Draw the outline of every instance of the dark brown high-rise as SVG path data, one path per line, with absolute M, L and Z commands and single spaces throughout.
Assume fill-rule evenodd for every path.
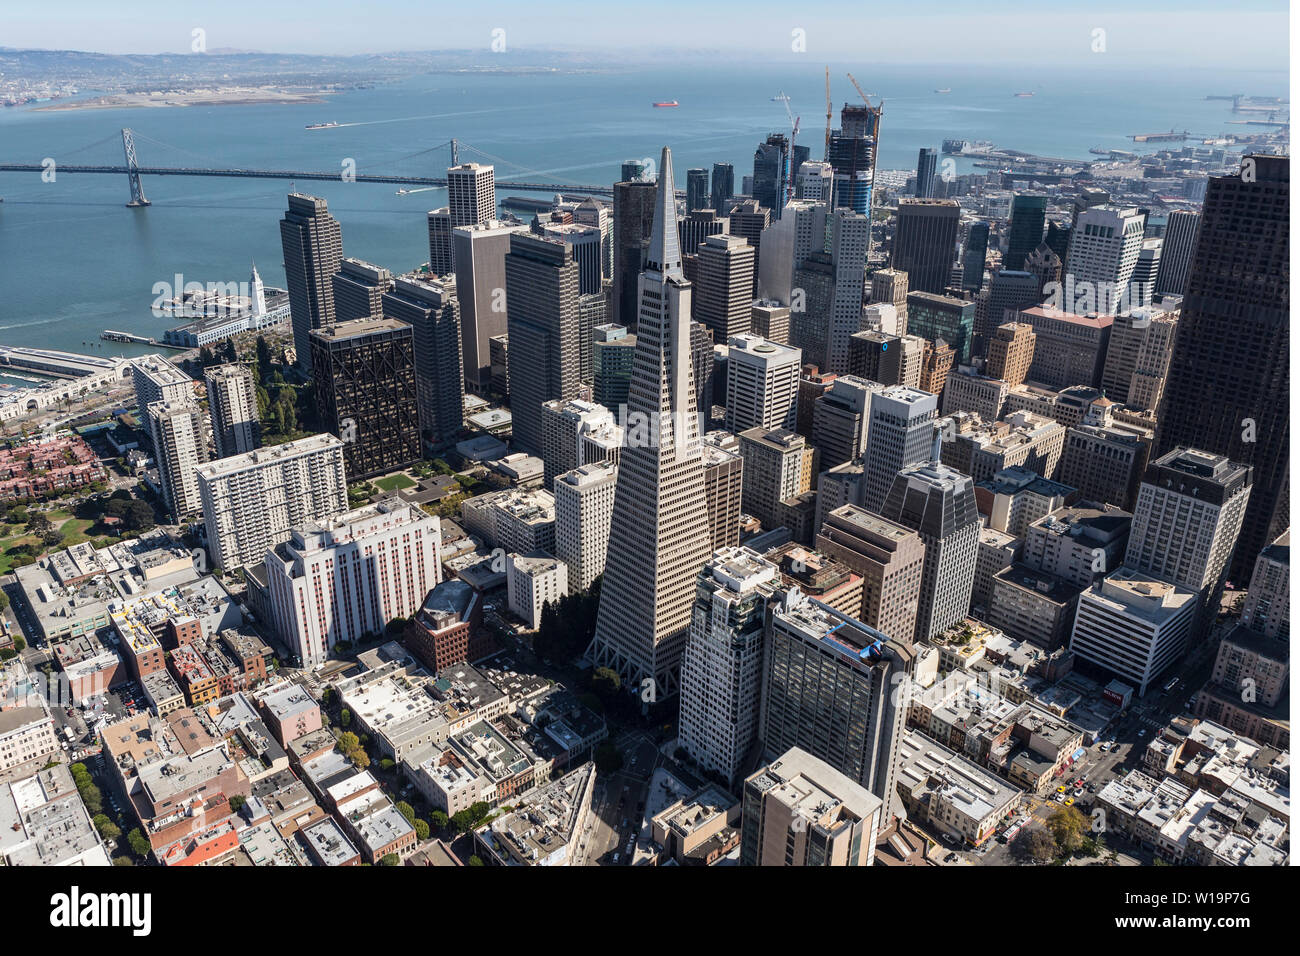
M 1156 455 L 1187 445 L 1254 467 L 1254 486 L 1231 567 L 1230 579 L 1246 582 L 1258 554 L 1288 526 L 1289 444 L 1288 405 L 1289 375 L 1289 160 L 1286 156 L 1247 156 L 1239 173 L 1210 179 L 1166 385 L 1159 409 Z
M 320 425 L 343 441 L 347 477 L 355 481 L 414 464 L 421 456 L 414 331 L 412 325 L 394 318 L 380 317 L 325 326 L 310 332 L 316 405 Z
M 311 331 L 336 320 L 331 277 L 339 270 L 342 259 L 341 225 L 329 214 L 326 200 L 305 194 L 291 193 L 288 197 L 288 209 L 280 224 L 283 258 L 289 297 L 294 343 L 298 363 L 310 371 L 312 359 L 309 336 Z
M 613 278 L 611 320 L 635 333 L 637 325 L 638 285 L 646 243 L 650 237 L 655 204 L 656 186 L 655 182 L 627 181 L 614 184 L 613 205 Z

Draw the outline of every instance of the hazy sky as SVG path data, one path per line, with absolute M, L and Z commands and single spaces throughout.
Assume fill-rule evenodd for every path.
M 829 59 L 875 62 L 913 62 L 1079 64 L 1106 55 L 1115 64 L 1286 70 L 1288 61 L 1288 7 L 1285 0 L 1091 0 L 964 0 L 921 0 L 915 3 L 833 0 L 809 4 L 763 0 L 608 0 L 602 3 L 567 3 L 554 0 L 296 0 L 221 0 L 212 3 L 181 0 L 61 0 L 57 4 L 0 0 L 0 46 L 74 49 L 114 53 L 190 52 L 192 30 L 204 28 L 209 49 L 230 48 L 276 52 L 342 54 L 480 47 L 488 53 L 494 28 L 505 29 L 506 49 L 558 45 L 592 51 L 714 49 L 761 57 Z M 793 51 L 792 30 L 804 30 L 806 52 Z M 1092 52 L 1097 29 L 1104 30 L 1105 53 Z

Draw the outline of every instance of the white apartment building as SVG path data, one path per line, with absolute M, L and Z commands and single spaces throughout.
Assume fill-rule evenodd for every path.
M 206 464 L 196 471 L 203 511 L 209 551 L 215 565 L 226 570 L 262 561 L 268 548 L 287 540 L 292 530 L 346 511 L 348 505 L 343 442 L 332 434 L 324 433 L 280 445 L 259 449 Z
M 331 648 L 340 641 L 356 641 L 365 635 L 381 633 L 391 619 L 412 617 L 422 607 L 426 594 L 441 581 L 441 544 L 439 519 L 396 497 L 293 529 L 289 539 L 268 549 L 266 556 L 267 587 L 275 628 L 283 641 L 296 653 L 304 667 L 315 667 L 325 661 Z
M 260 446 L 260 427 L 253 371 L 248 366 L 234 363 L 205 369 L 205 379 L 217 459 L 252 451 Z
M 59 743 L 55 735 L 53 722 L 47 710 L 42 706 L 21 706 L 0 711 L 0 773 L 34 760 L 38 760 L 59 751 Z
M 523 491 L 512 490 L 494 500 L 489 507 L 494 534 L 494 544 L 505 551 L 524 554 L 536 551 L 554 553 L 556 533 L 555 499 L 552 493 L 541 489 Z
M 544 467 L 544 484 L 547 489 L 551 488 L 557 476 L 584 463 L 582 446 L 583 436 L 603 427 L 618 427 L 613 412 L 602 404 L 580 399 L 548 401 L 542 404 L 541 418 Z
M 508 603 L 511 611 L 527 623 L 529 629 L 539 628 L 543 607 L 548 603 L 556 603 L 568 593 L 568 568 L 564 561 L 539 551 L 524 555 L 513 554 L 507 555 L 506 564 Z
M 794 429 L 797 418 L 797 395 L 802 356 L 800 349 L 770 341 L 757 334 L 733 335 L 728 341 L 725 403 L 726 411 L 726 429 L 737 434 L 753 427 Z
M 163 498 L 174 520 L 179 523 L 198 517 L 202 508 L 195 468 L 207 461 L 207 445 L 201 408 L 191 397 L 169 401 L 158 401 L 143 407 L 153 442 Z
M 159 355 L 150 355 L 133 361 L 131 371 L 139 410 L 143 414 L 148 405 L 158 402 L 183 401 L 193 399 L 195 382 L 177 367 Z
M 555 553 L 568 567 L 568 587 L 575 593 L 587 590 L 605 566 L 618 466 L 607 460 L 580 466 L 556 477 L 554 489 L 555 511 Z

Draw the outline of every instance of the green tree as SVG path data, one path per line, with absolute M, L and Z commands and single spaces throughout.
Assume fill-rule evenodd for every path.
M 481 867 L 485 865 L 482 859 L 476 855 L 472 855 L 469 860 L 468 865 L 472 867 Z
M 396 808 L 407 821 L 413 825 L 416 821 L 416 816 L 413 808 L 406 801 L 401 801 L 396 804 Z
M 238 813 L 246 803 L 246 797 L 237 794 L 229 798 L 229 803 L 232 813 Z
M 417 839 L 421 841 L 425 841 L 429 839 L 430 833 L 430 828 L 429 823 L 422 819 L 415 819 L 413 825 L 417 834 Z
M 400 865 L 400 857 L 395 853 L 387 853 L 379 860 L 379 865 L 386 866 L 396 866 Z
M 340 726 L 346 728 L 350 726 L 352 715 L 348 708 L 342 708 L 340 712 Z
M 257 372 L 259 382 L 265 381 L 271 370 L 272 362 L 272 355 L 270 347 L 264 336 L 258 335 L 256 342 L 256 350 Z
M 1047 826 L 1059 850 L 1064 854 L 1072 854 L 1079 850 L 1089 835 L 1088 819 L 1074 806 L 1063 806 L 1052 812 L 1047 821 Z
M 126 506 L 125 521 L 128 528 L 134 531 L 144 531 L 152 529 L 155 524 L 155 516 L 153 507 L 147 502 L 140 500 L 133 500 Z
M 439 830 L 445 829 L 448 825 L 449 819 L 446 813 L 440 810 L 433 810 L 430 815 L 430 819 L 433 826 Z
M 1058 854 L 1056 843 L 1048 832 L 1036 827 L 1016 840 L 1016 845 L 1028 859 L 1038 863 L 1045 863 L 1055 859 Z
M 360 747 L 360 742 L 356 734 L 351 732 L 345 732 L 340 735 L 338 739 L 338 747 L 345 755 L 349 755 L 354 751 Z
M 141 859 L 147 859 L 152 850 L 151 844 L 145 836 L 140 828 L 137 827 L 131 831 L 128 837 L 128 842 L 135 855 Z
M 91 820 L 103 839 L 108 840 L 116 840 L 121 834 L 120 828 L 107 816 L 101 813 L 95 815 Z

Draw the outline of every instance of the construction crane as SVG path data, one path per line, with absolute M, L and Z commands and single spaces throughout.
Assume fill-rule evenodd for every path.
M 787 97 L 782 90 L 778 97 L 784 105 L 791 127 L 791 134 L 787 159 L 787 171 L 784 184 L 784 202 L 788 203 L 793 196 L 796 172 L 793 167 L 793 162 L 795 142 L 800 128 L 800 117 L 796 117 L 790 108 L 788 95 Z
M 825 139 L 824 146 L 824 161 L 829 161 L 829 149 L 831 133 L 832 119 L 832 103 L 830 90 L 829 67 L 828 64 L 825 69 L 826 113 Z
M 868 107 L 872 106 L 868 97 L 851 73 L 847 73 L 847 75 L 855 89 L 864 101 Z

